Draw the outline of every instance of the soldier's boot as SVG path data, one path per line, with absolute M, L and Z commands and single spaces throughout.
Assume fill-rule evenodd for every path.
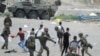
M 4 43 L 1 49 L 4 49 L 5 47 L 5 43 Z
M 84 49 L 81 50 L 82 56 L 84 56 Z
M 0 48 L 3 49 L 4 49 L 4 45 Z

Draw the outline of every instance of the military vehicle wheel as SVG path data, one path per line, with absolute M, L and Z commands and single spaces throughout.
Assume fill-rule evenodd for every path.
M 25 16 L 25 12 L 23 10 L 19 10 L 15 12 L 15 17 L 24 18 Z
M 28 13 L 27 18 L 32 19 L 37 19 L 38 15 L 37 12 L 33 11 L 29 12 L 31 13 Z
M 49 16 L 47 12 L 43 12 L 45 13 L 41 14 L 40 19 L 48 20 L 49 18 Z

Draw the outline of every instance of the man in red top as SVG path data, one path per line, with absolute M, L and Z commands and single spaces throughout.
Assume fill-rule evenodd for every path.
M 20 38 L 20 42 L 17 44 L 21 47 L 24 48 L 24 46 L 25 34 L 26 31 L 23 31 L 22 28 L 19 28 L 19 32 L 18 32 L 16 37 L 19 36 Z

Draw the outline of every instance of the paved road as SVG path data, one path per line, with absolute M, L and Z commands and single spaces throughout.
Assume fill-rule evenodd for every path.
M 99 46 L 100 48 L 99 42 L 100 44 L 100 37 L 99 39 L 100 35 L 100 30 L 99 32 L 100 27 L 100 23 L 99 22 L 97 23 L 83 23 L 75 21 L 71 22 L 63 22 L 63 24 L 64 28 L 69 27 L 70 29 L 71 36 L 70 39 L 71 37 L 71 41 L 73 36 L 79 34 L 77 33 L 82 32 L 86 34 L 89 34 L 89 37 L 87 38 L 89 42 L 93 44 L 94 46 L 94 47 L 91 51 L 89 48 L 90 54 L 91 52 L 93 56 L 100 56 L 100 50 Z M 11 32 L 12 34 L 16 34 L 18 32 L 18 28 L 21 27 L 25 30 L 28 31 L 32 29 L 30 28 L 34 27 L 36 30 L 38 28 L 40 23 L 43 22 L 44 26 L 44 27 L 48 27 L 49 28 L 49 32 L 51 36 L 55 38 L 54 40 L 57 41 L 56 32 L 55 33 L 54 28 L 57 24 L 58 25 L 55 21 L 51 21 L 41 20 L 35 20 L 31 19 L 27 20 L 29 19 L 17 18 L 12 18 L 13 24 L 11 28 Z M 3 53 L 7 50 L 4 50 L 0 49 L 0 56 L 29 56 L 29 54 L 28 53 L 24 53 L 23 50 L 16 44 L 19 42 L 19 38 L 18 37 L 13 39 L 12 40 L 9 44 L 9 50 L 14 49 L 18 51 L 17 53 L 13 53 L 7 54 Z M 48 40 L 47 46 L 49 47 L 50 51 L 50 56 L 60 56 L 61 53 L 59 48 L 58 44 L 55 44 L 49 41 Z M 0 17 L 0 24 L 1 28 L 0 26 L 0 32 L 2 32 L 3 27 L 3 23 L 4 17 Z M 44 50 L 43 55 L 44 56 L 46 56 L 46 52 Z M 0 42 L 0 48 L 2 46 L 3 42 Z M 36 46 L 38 46 L 37 50 L 38 52 L 39 46 L 39 45 Z M 37 53 L 35 51 L 35 56 L 36 56 Z M 25 27 L 23 26 L 27 25 L 27 27 Z M 87 56 L 86 54 L 85 56 Z

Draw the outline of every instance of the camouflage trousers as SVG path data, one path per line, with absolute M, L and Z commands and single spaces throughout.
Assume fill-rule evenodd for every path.
M 88 51 L 88 47 L 83 47 L 81 51 L 82 55 L 83 56 L 84 56 L 84 51 L 87 55 L 91 56 L 91 55 Z
M 4 48 L 8 49 L 8 36 L 3 36 L 3 38 L 5 41 L 5 42 L 2 47 L 3 50 Z
M 34 56 L 34 50 L 33 49 L 29 49 L 29 52 L 30 56 Z
M 41 46 L 41 47 L 37 56 L 42 56 L 43 50 L 44 48 L 47 52 L 47 56 L 49 56 L 49 48 L 46 46 Z

